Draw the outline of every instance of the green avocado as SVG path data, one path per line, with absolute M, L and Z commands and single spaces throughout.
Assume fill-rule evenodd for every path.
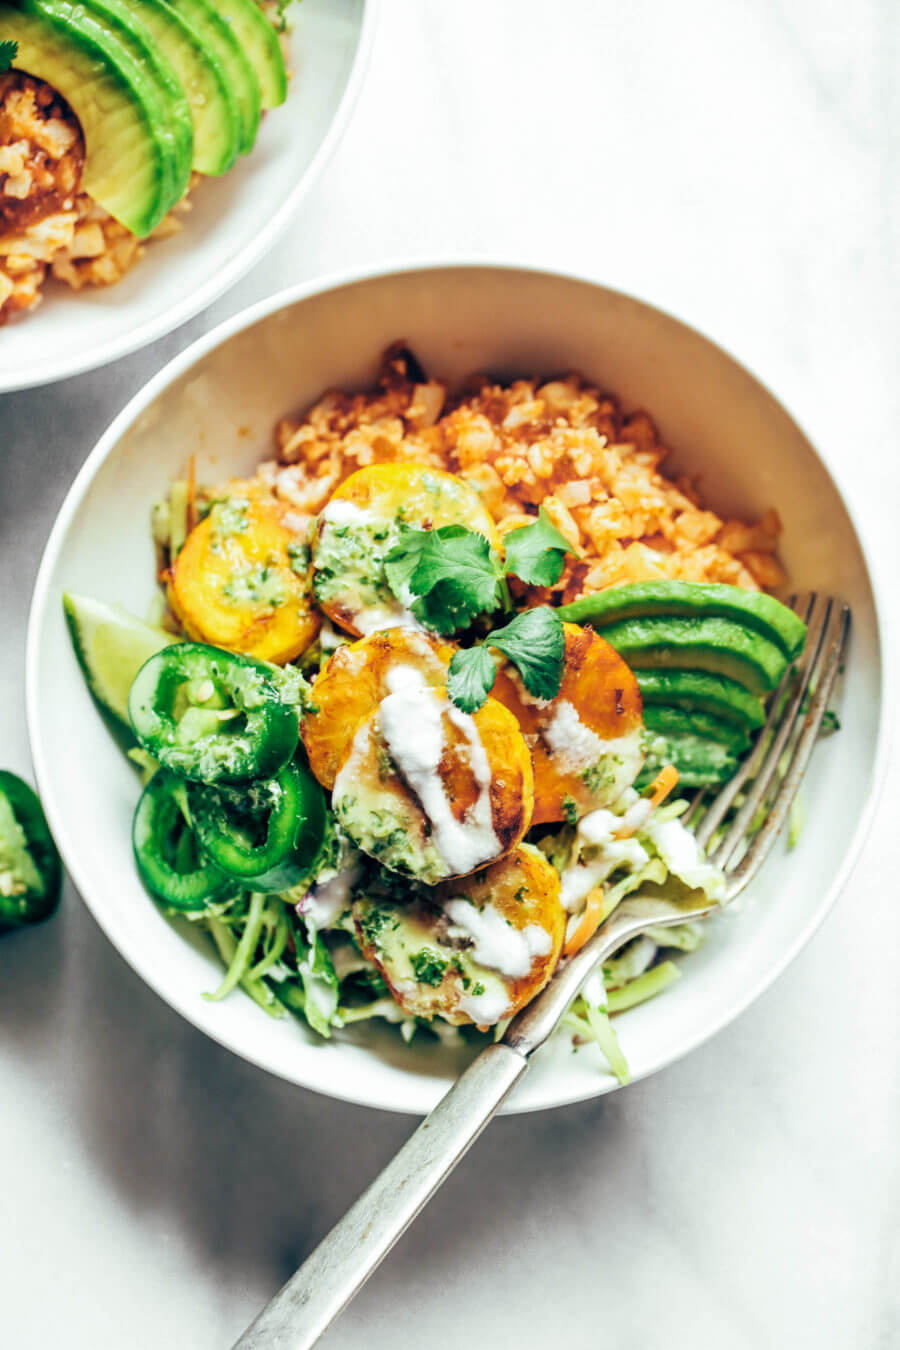
M 592 595 L 585 596 L 558 611 L 564 621 L 590 623 L 602 631 L 607 624 L 633 618 L 671 616 L 675 617 L 724 618 L 753 630 L 781 649 L 788 659 L 794 659 L 802 651 L 807 627 L 798 616 L 772 596 L 730 585 L 698 583 L 674 580 L 664 580 L 616 586 Z
M 782 650 L 760 634 L 724 618 L 689 618 L 648 617 L 624 619 L 603 628 L 602 635 L 634 669 L 699 669 L 735 680 L 755 695 L 764 696 L 778 685 L 788 663 Z
M 703 787 L 723 782 L 732 777 L 737 767 L 737 759 L 727 746 L 686 731 L 674 730 L 666 734 L 650 733 L 647 737 L 647 754 L 642 771 L 635 783 L 636 789 L 641 790 L 650 784 L 663 766 L 671 764 L 679 771 L 679 788 Z
M 238 106 L 240 117 L 240 154 L 246 154 L 253 148 L 258 130 L 260 115 L 260 88 L 253 66 L 235 33 L 220 13 L 220 6 L 208 0 L 166 0 L 193 30 L 220 65 Z
M 177 168 L 173 138 L 167 122 L 167 110 L 154 81 L 116 37 L 80 5 L 63 0 L 18 0 L 18 4 L 0 3 L 0 33 L 19 44 L 14 66 L 53 86 L 69 104 L 80 121 L 86 152 L 81 187 L 104 209 L 139 238 L 150 234 L 169 209 Z
M 217 176 L 228 171 L 239 154 L 241 131 L 240 110 L 221 63 L 194 29 L 168 0 L 132 0 L 133 19 L 143 26 L 177 73 L 186 94 L 192 120 L 194 145 L 192 167 L 198 173 Z
M 724 747 L 733 755 L 738 756 L 744 753 L 750 745 L 750 738 L 747 732 L 733 723 L 726 722 L 701 711 L 688 712 L 681 708 L 661 705 L 650 705 L 644 709 L 644 722 L 647 730 L 665 737 L 691 735 L 700 740 L 708 741 Z
M 262 109 L 272 108 L 284 102 L 287 92 L 287 76 L 280 43 L 275 29 L 255 0 L 217 0 L 217 9 L 220 16 L 231 28 L 252 66 L 258 80 Z
M 124 47 L 137 64 L 156 85 L 159 97 L 165 109 L 165 119 L 174 154 L 174 171 L 168 187 L 168 210 L 182 198 L 189 182 L 193 155 L 193 127 L 190 109 L 183 86 L 174 68 L 148 31 L 137 19 L 134 5 L 127 0 L 80 0 L 74 7 L 86 17 L 92 17 Z
M 762 700 L 734 681 L 721 676 L 693 670 L 640 670 L 636 674 L 646 712 L 649 706 L 659 704 L 681 708 L 690 711 L 698 710 L 750 730 L 759 729 L 765 722 L 765 709 Z

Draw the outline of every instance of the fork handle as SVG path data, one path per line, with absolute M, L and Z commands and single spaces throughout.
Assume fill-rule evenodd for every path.
M 484 1129 L 527 1068 L 526 1056 L 502 1044 L 493 1044 L 482 1051 L 388 1165 L 299 1268 L 236 1343 L 232 1350 L 308 1350 L 355 1295 Z

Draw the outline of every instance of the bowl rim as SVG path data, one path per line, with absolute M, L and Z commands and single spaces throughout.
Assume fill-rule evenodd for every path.
M 52 362 L 35 365 L 6 376 L 0 369 L 0 394 L 15 393 L 52 384 L 110 364 L 135 352 L 168 334 L 206 309 L 245 276 L 275 243 L 335 152 L 348 126 L 362 88 L 374 43 L 380 0 L 362 0 L 361 24 L 348 78 L 329 127 L 307 168 L 293 184 L 267 222 L 224 267 L 213 273 L 202 286 L 186 293 L 178 303 L 127 332 L 91 350 L 73 350 Z
M 77 474 L 57 514 L 46 543 L 33 590 L 26 639 L 26 719 L 37 785 L 66 867 L 81 898 L 113 946 L 145 983 L 194 1027 L 236 1055 L 286 1081 L 344 1102 L 411 1115 L 423 1115 L 421 1108 L 387 1103 L 364 1091 L 306 1081 L 268 1062 L 265 1057 L 233 1046 L 227 1037 L 199 1021 L 193 1006 L 153 970 L 143 969 L 139 952 L 120 942 L 90 899 L 91 883 L 83 868 L 68 862 L 67 832 L 52 793 L 52 757 L 42 742 L 38 660 L 41 630 L 47 617 L 51 578 L 71 524 L 99 469 L 126 433 L 158 395 L 215 348 L 261 320 L 304 300 L 352 285 L 420 272 L 490 270 L 521 273 L 587 286 L 642 305 L 698 335 L 751 378 L 776 401 L 803 436 L 833 482 L 851 522 L 872 592 L 875 634 L 881 661 L 878 726 L 871 777 L 849 845 L 840 865 L 809 918 L 776 960 L 753 982 L 737 990 L 726 1014 L 699 1031 L 673 1053 L 661 1053 L 640 1067 L 630 1081 L 636 1082 L 680 1060 L 734 1021 L 773 984 L 808 943 L 834 905 L 857 860 L 871 827 L 886 774 L 893 711 L 885 695 L 893 668 L 892 638 L 886 622 L 885 589 L 878 569 L 864 545 L 853 500 L 838 469 L 825 457 L 775 390 L 729 350 L 676 314 L 641 297 L 574 272 L 487 257 L 472 256 L 375 262 L 325 274 L 284 289 L 231 316 L 172 358 L 132 397 L 107 428 Z M 576 1104 L 624 1086 L 598 1075 L 597 1090 L 578 1090 L 541 1103 L 517 1106 L 515 1100 L 501 1107 L 502 1114 L 518 1114 Z

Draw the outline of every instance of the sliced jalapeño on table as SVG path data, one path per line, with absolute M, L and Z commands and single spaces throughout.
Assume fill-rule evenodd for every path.
M 32 788 L 14 773 L 0 769 L 0 934 L 45 920 L 54 912 L 59 901 L 62 877 L 60 857 L 50 833 L 41 803 Z

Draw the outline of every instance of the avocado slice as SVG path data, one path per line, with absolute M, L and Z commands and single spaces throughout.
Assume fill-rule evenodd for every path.
M 724 618 L 756 631 L 780 648 L 788 659 L 794 659 L 803 648 L 807 627 L 796 614 L 770 595 L 724 584 L 695 583 L 675 580 L 636 583 L 615 587 L 583 597 L 558 611 L 562 620 L 581 623 L 589 622 L 600 630 L 608 624 L 627 619 L 658 616 Z
M 262 109 L 269 109 L 284 102 L 287 92 L 287 75 L 280 43 L 275 29 L 255 0 L 217 0 L 217 12 L 231 28 L 253 68 L 259 85 Z
M 224 174 L 231 168 L 239 152 L 241 132 L 240 110 L 221 63 L 196 31 L 167 0 L 132 0 L 131 7 L 134 21 L 139 21 L 175 70 L 186 94 L 193 125 L 193 152 L 192 167 L 196 172 L 213 176 Z
M 760 634 L 724 618 L 689 618 L 648 617 L 624 619 L 603 628 L 602 635 L 634 669 L 700 669 L 735 680 L 755 695 L 762 696 L 776 687 L 788 663 L 782 650 Z
M 688 712 L 681 708 L 661 705 L 649 705 L 644 712 L 644 723 L 647 730 L 664 737 L 691 735 L 700 740 L 713 742 L 724 747 L 734 756 L 742 755 L 750 746 L 750 738 L 747 732 L 733 723 L 726 722 L 699 711 Z
M 94 201 L 139 238 L 150 234 L 171 206 L 169 196 L 175 175 L 174 144 L 166 122 L 166 110 L 155 84 L 115 36 L 79 5 L 61 0 L 18 0 L 18 4 L 0 3 L 0 33 L 19 44 L 14 66 L 48 83 L 69 103 L 80 122 L 86 150 L 81 186 Z
M 679 774 L 679 788 L 701 787 L 724 782 L 734 774 L 738 762 L 736 756 L 724 745 L 689 732 L 674 730 L 666 734 L 652 733 L 647 737 L 647 755 L 641 772 L 634 785 L 640 791 L 652 782 L 661 768 L 668 764 L 674 765 Z
M 260 115 L 260 88 L 253 66 L 233 30 L 219 12 L 219 5 L 207 0 L 166 0 L 190 26 L 221 66 L 238 106 L 240 117 L 240 154 L 246 154 L 253 148 L 258 130 Z
M 94 18 L 122 43 L 136 62 L 155 83 L 166 110 L 166 122 L 174 149 L 175 165 L 169 189 L 171 207 L 183 196 L 189 182 L 193 157 L 193 127 L 190 109 L 183 85 L 171 63 L 148 31 L 137 19 L 134 5 L 127 0 L 79 0 L 78 8 Z
M 698 710 L 750 730 L 759 729 L 765 722 L 765 709 L 762 700 L 731 679 L 701 671 L 687 670 L 648 670 L 639 670 L 636 675 L 645 707 L 645 714 L 650 705 L 659 704 L 683 708 L 689 712 Z

